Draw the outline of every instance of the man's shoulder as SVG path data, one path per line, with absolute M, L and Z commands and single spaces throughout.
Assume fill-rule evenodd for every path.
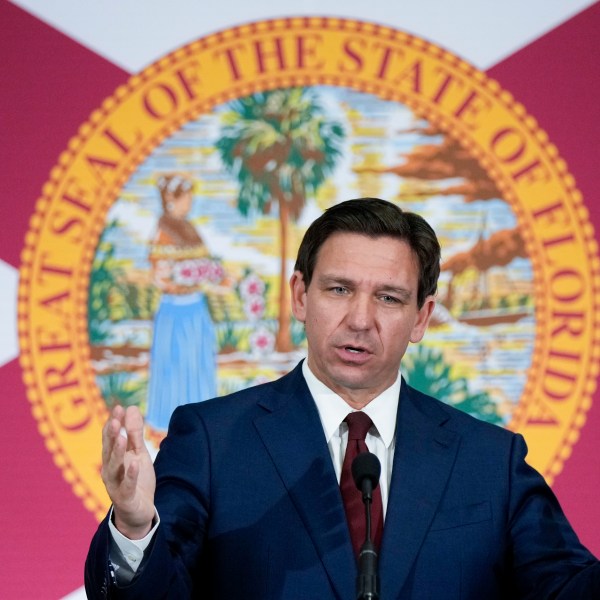
M 300 364 L 291 371 L 276 380 L 258 384 L 221 396 L 204 401 L 192 403 L 178 407 L 175 411 L 181 416 L 182 414 L 189 415 L 194 414 L 202 418 L 217 418 L 224 416 L 230 418 L 234 415 L 243 413 L 248 411 L 261 410 L 260 406 L 265 405 L 279 399 L 286 401 L 293 397 L 295 388 L 304 383 Z

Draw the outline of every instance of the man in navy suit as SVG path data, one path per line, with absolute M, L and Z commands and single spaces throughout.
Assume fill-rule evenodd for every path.
M 115 408 L 103 431 L 103 479 L 114 506 L 94 537 L 86 563 L 86 588 L 89 598 L 181 598 L 350 600 L 355 597 L 356 562 L 339 486 L 348 428 L 344 420 L 348 412 L 363 411 L 373 421 L 365 442 L 382 464 L 380 484 L 384 518 L 379 567 L 382 599 L 435 600 L 548 599 L 600 598 L 600 564 L 579 542 L 544 479 L 525 462 L 526 446 L 521 436 L 477 420 L 407 386 L 398 373 L 407 344 L 421 341 L 433 310 L 439 272 L 440 248 L 434 232 L 423 219 L 379 198 L 346 201 L 329 209 L 310 226 L 300 247 L 291 285 L 293 315 L 305 325 L 309 355 L 291 373 L 276 381 L 210 401 L 177 408 L 154 466 L 143 444 L 143 420 L 137 408 Z M 128 439 L 118 433 L 124 426 Z

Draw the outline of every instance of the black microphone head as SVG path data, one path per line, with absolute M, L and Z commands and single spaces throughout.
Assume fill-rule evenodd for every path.
M 381 469 L 381 465 L 379 460 L 375 454 L 368 452 L 359 453 L 353 461 L 351 467 L 353 478 L 358 489 L 363 492 L 363 483 L 370 482 L 372 491 L 378 486 Z

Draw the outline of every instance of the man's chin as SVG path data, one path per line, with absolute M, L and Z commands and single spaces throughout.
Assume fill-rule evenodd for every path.
M 377 383 L 365 371 L 367 369 L 358 370 L 360 369 L 354 366 L 352 367 L 344 367 L 337 370 L 337 372 L 333 373 L 333 380 L 337 388 L 355 393 L 363 391 L 367 393 L 372 390 L 376 390 L 378 387 Z

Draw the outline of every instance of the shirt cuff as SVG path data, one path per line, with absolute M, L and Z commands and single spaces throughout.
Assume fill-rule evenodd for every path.
M 155 508 L 154 525 L 148 534 L 143 538 L 139 540 L 132 540 L 123 535 L 116 527 L 112 521 L 113 513 L 113 509 L 111 506 L 109 517 L 108 524 L 113 540 L 121 552 L 127 563 L 135 574 L 144 556 L 144 552 L 149 545 L 160 523 L 160 519 L 158 513 Z

